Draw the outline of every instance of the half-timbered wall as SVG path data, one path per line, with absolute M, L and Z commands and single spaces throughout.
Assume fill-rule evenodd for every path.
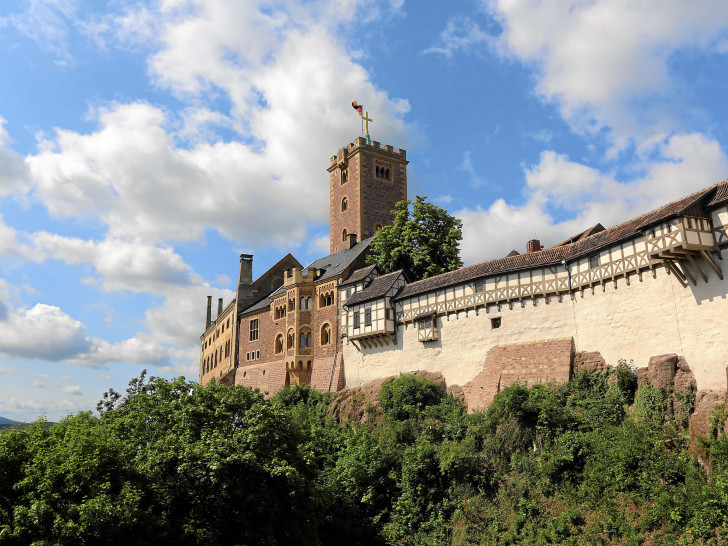
M 685 356 L 695 374 L 699 389 L 725 389 L 725 371 L 728 355 L 723 327 L 728 311 L 728 283 L 701 256 L 694 259 L 707 280 L 684 285 L 666 265 L 652 256 L 686 243 L 707 247 L 710 228 L 705 219 L 695 216 L 691 223 L 682 217 L 646 230 L 644 235 L 608 247 L 569 263 L 514 272 L 449 287 L 396 302 L 398 325 L 395 346 L 368 348 L 344 343 L 346 386 L 357 385 L 378 378 L 422 369 L 441 372 L 449 384 L 465 384 L 481 371 L 487 351 L 494 345 L 573 337 L 577 351 L 600 351 L 610 365 L 623 358 L 645 367 L 650 356 L 671 352 Z M 434 312 L 439 337 L 436 341 L 418 342 L 416 317 Z M 716 243 L 727 245 L 728 208 L 722 207 L 711 214 Z M 715 251 L 709 255 L 724 269 L 721 253 Z

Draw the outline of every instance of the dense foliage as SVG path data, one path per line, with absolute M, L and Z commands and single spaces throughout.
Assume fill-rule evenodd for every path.
M 726 414 L 715 414 L 713 433 L 700 444 L 711 467 L 710 475 L 688 454 L 686 433 L 680 422 L 664 421 L 665 394 L 647 384 L 634 399 L 636 384 L 624 367 L 614 373 L 584 373 L 561 387 L 512 385 L 499 394 L 486 413 L 469 414 L 441 387 L 416 376 L 404 376 L 383 385 L 379 409 L 369 408 L 365 424 L 339 422 L 332 397 L 306 388 L 285 389 L 269 401 L 253 390 L 143 377 L 133 380 L 125 397 L 110 391 L 99 405 L 100 418 L 83 412 L 46 429 L 41 424 L 0 432 L 0 545 L 101 544 L 339 544 L 344 536 L 349 544 L 564 544 L 724 543 L 728 534 L 728 440 L 722 429 Z
M 459 244 L 462 238 L 462 221 L 448 214 L 446 210 L 426 201 L 426 197 L 417 196 L 414 204 L 410 201 L 397 202 L 392 224 L 381 228 L 377 232 L 370 246 L 370 253 L 367 259 L 369 264 L 376 264 L 382 273 L 387 273 L 402 269 L 415 279 L 422 279 L 460 268 L 463 264 L 459 256 Z

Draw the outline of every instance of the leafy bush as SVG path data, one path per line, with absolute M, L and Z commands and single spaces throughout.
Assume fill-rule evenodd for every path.
M 388 416 L 396 420 L 405 420 L 416 416 L 422 412 L 426 407 L 438 405 L 446 395 L 444 388 L 431 381 L 414 375 L 403 375 L 387 383 L 382 386 L 380 397 L 380 404 L 383 412 Z

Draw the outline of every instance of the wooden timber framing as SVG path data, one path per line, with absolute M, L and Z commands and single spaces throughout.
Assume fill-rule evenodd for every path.
M 652 271 L 652 277 L 656 279 L 657 269 L 663 267 L 685 287 L 690 283 L 696 286 L 699 278 L 708 283 L 707 266 L 723 279 L 722 270 L 714 258 L 714 254 L 720 258 L 720 246 L 728 246 L 727 227 L 707 217 L 694 215 L 700 211 L 690 210 L 693 215 L 676 217 L 657 225 L 646 231 L 643 237 L 635 237 L 599 250 L 570 262 L 505 273 L 477 280 L 481 290 L 476 290 L 476 279 L 396 301 L 396 317 L 398 322 L 406 324 L 427 313 L 444 316 L 472 309 L 498 307 L 506 303 L 510 308 L 515 301 L 524 306 L 524 300 L 531 299 L 534 305 L 540 296 L 547 305 L 554 295 L 560 302 L 567 293 L 571 298 L 587 289 L 601 286 L 603 292 L 609 280 L 617 288 L 619 279 L 630 285 L 630 275 L 636 275 L 641 283 L 644 271 Z M 728 222 L 728 207 L 723 207 L 726 218 Z

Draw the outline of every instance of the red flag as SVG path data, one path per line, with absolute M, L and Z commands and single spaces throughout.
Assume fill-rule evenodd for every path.
M 357 104 L 356 100 L 352 102 L 352 106 L 361 116 L 363 112 L 363 105 Z

